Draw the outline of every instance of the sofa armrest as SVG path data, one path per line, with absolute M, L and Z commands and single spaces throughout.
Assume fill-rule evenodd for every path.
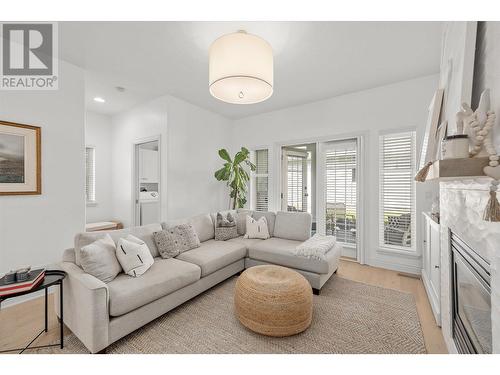
M 73 263 L 69 262 L 60 262 L 59 267 L 67 273 L 66 277 L 63 282 L 64 313 L 64 322 L 92 353 L 100 351 L 108 346 L 109 310 L 109 294 L 107 285 L 103 282 L 91 275 L 84 272 L 80 267 Z M 57 290 L 56 299 L 56 313 L 59 314 L 59 290 Z

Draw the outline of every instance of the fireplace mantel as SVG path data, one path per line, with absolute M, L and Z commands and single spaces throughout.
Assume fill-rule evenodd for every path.
M 451 159 L 437 160 L 431 165 L 426 180 L 444 180 L 457 181 L 461 179 L 468 179 L 485 176 L 483 169 L 484 167 L 488 166 L 489 161 L 489 157 L 480 157 L 476 158 L 469 158 Z
M 451 255 L 449 234 L 450 230 L 457 234 L 473 248 L 483 254 L 491 264 L 491 288 L 493 353 L 500 353 L 500 276 L 498 272 L 500 264 L 500 223 L 489 222 L 482 220 L 483 212 L 489 198 L 489 190 L 490 178 L 484 177 L 445 181 L 440 181 L 441 248 L 441 316 L 443 336 L 450 352 L 456 353 L 456 348 L 452 340 L 451 319 L 452 306 L 451 291 Z

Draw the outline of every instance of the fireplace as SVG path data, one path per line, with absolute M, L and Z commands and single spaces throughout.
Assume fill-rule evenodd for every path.
M 492 353 L 491 297 L 491 287 L 490 264 L 454 233 L 450 231 L 450 240 L 452 259 L 452 297 L 453 301 L 452 318 L 452 333 L 457 349 L 460 353 Z

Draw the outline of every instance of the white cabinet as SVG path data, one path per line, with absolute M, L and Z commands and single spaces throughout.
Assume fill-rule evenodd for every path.
M 139 164 L 140 162 L 139 169 L 140 173 L 139 174 L 140 183 L 158 183 L 158 151 L 146 149 L 140 149 Z
M 432 310 L 438 326 L 441 326 L 440 311 L 441 302 L 440 291 L 440 226 L 428 213 L 423 213 L 423 242 L 422 246 L 423 250 L 423 259 L 422 280 L 429 299 Z

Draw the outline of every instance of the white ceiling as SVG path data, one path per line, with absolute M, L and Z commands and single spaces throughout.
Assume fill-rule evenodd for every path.
M 439 66 L 442 24 L 438 22 L 60 22 L 59 27 L 60 57 L 87 70 L 86 93 L 88 109 L 102 113 L 113 114 L 160 95 L 169 94 L 230 118 L 239 118 L 409 79 L 439 72 Z M 263 103 L 248 105 L 226 104 L 213 98 L 208 92 L 208 47 L 218 36 L 241 29 L 261 36 L 273 46 L 275 58 L 274 67 L 274 95 Z M 92 100 L 96 96 L 104 97 L 106 103 L 97 103 Z M 125 93 L 117 92 L 115 86 L 126 87 Z

